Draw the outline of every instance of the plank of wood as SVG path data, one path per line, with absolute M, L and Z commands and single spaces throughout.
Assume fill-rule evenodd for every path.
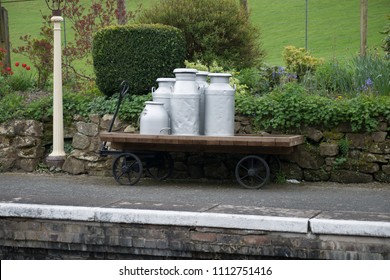
M 239 149 L 243 147 L 291 147 L 299 145 L 304 142 L 304 137 L 301 135 L 286 135 L 248 136 L 191 136 L 169 135 L 146 135 L 122 133 L 114 133 L 102 132 L 100 135 L 101 140 L 114 143 L 138 144 L 142 146 L 147 144 L 156 145 L 164 145 L 167 147 L 177 145 L 189 147 L 192 146 L 208 146 L 212 147 L 221 146 L 227 148 L 232 147 Z M 202 148 L 195 148 L 198 150 Z

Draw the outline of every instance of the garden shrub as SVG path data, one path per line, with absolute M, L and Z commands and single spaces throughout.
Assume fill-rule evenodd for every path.
M 242 114 L 247 115 L 252 117 L 256 126 L 257 130 L 272 130 L 274 129 L 287 132 L 290 130 L 295 130 L 307 126 L 317 126 L 329 129 L 333 128 L 339 124 L 344 122 L 350 124 L 353 131 L 372 131 L 376 129 L 381 118 L 390 119 L 390 99 L 385 96 L 361 95 L 349 99 L 339 98 L 330 98 L 314 94 L 308 93 L 303 86 L 296 83 L 289 83 L 282 88 L 278 88 L 268 94 L 258 97 L 250 95 L 236 95 L 236 111 Z
M 382 47 L 386 55 L 384 56 L 388 59 L 390 59 L 390 23 L 388 23 L 384 30 L 381 33 L 386 35 L 383 41 Z M 387 17 L 390 22 L 390 15 L 387 16 Z
M 356 56 L 352 61 L 352 69 L 354 69 L 354 82 L 355 90 L 359 92 L 366 92 L 390 96 L 390 60 L 384 59 L 383 55 L 368 52 L 365 56 Z
M 174 26 L 180 29 L 184 32 L 187 44 L 187 59 L 192 61 L 199 60 L 204 64 L 209 65 L 216 60 L 220 66 L 239 69 L 258 65 L 262 60 L 264 53 L 259 44 L 259 40 L 260 34 L 258 29 L 251 23 L 246 11 L 240 6 L 238 1 L 234 0 L 189 0 L 185 1 L 179 0 L 161 0 L 156 2 L 154 6 L 144 11 L 137 20 L 142 23 L 159 23 Z
M 95 34 L 93 42 L 93 61 L 96 78 L 96 83 L 99 88 L 105 95 L 110 96 L 117 92 L 122 81 L 126 79 L 129 83 L 131 94 L 144 94 L 150 91 L 150 88 L 154 85 L 157 78 L 162 77 L 169 77 L 173 75 L 173 70 L 184 65 L 186 47 L 184 37 L 181 31 L 174 27 L 157 24 L 134 24 L 136 25 L 118 26 L 113 26 L 102 29 Z
M 296 74 L 298 81 L 301 81 L 306 73 L 310 72 L 314 72 L 319 65 L 322 64 L 323 60 L 314 57 L 310 55 L 310 53 L 303 48 L 297 48 L 293 46 L 286 46 L 283 52 L 283 58 L 288 70 Z
M 307 73 L 304 78 L 303 82 L 309 89 L 313 90 L 317 90 L 324 91 L 328 93 L 342 94 L 350 92 L 354 89 L 353 80 L 353 72 L 351 68 L 346 65 L 341 63 L 335 59 L 318 66 L 315 73 Z

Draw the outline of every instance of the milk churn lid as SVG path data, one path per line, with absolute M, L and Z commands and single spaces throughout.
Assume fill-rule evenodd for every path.
M 158 82 L 174 82 L 177 80 L 174 78 L 159 78 L 155 81 Z
M 198 76 L 208 76 L 209 74 L 209 72 L 203 71 L 199 71 L 195 74 Z
M 231 77 L 232 75 L 228 73 L 211 73 L 207 76 L 212 77 Z
M 174 69 L 173 73 L 190 73 L 194 74 L 198 72 L 198 70 L 189 68 L 178 68 Z

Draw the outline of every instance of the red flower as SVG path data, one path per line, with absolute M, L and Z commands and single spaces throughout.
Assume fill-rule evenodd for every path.
M 30 66 L 27 66 L 26 69 L 27 70 L 29 71 L 31 69 Z
M 12 70 L 10 69 L 12 68 L 8 67 L 7 66 L 6 71 L 10 72 Z
M 17 68 L 19 66 L 19 62 L 16 62 L 15 65 Z
M 27 66 L 24 62 L 22 65 L 23 69 L 24 68 Z

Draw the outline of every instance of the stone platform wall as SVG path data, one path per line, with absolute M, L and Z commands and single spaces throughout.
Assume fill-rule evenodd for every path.
M 390 136 L 388 130 L 390 123 L 381 121 L 378 131 L 370 133 L 353 133 L 348 125 L 340 125 L 331 130 L 325 130 L 317 128 L 304 128 L 290 133 L 306 135 L 306 143 L 298 147 L 294 153 L 288 156 L 281 156 L 282 166 L 282 172 L 277 176 L 279 180 L 288 179 L 293 179 L 309 181 L 332 181 L 344 183 L 364 183 L 374 181 L 390 183 Z M 44 166 L 44 160 L 50 148 L 50 135 L 51 129 L 45 125 L 36 121 L 13 121 L 0 125 L 0 171 L 14 171 L 19 170 L 31 172 Z M 93 115 L 86 119 L 77 117 L 71 126 L 66 128 L 65 133 L 68 143 L 67 147 L 71 150 L 62 169 L 66 172 L 73 174 L 83 174 L 111 176 L 111 166 L 112 158 L 99 157 L 99 149 L 101 144 L 99 133 L 108 129 L 112 116 L 108 115 L 102 116 Z M 173 153 L 175 164 L 173 177 L 181 178 L 234 179 L 234 167 L 240 156 L 225 154 Z M 250 134 L 254 131 L 248 118 L 236 115 L 235 134 Z M 114 131 L 137 132 L 135 127 L 117 120 L 114 125 Z
M 321 234 L 250 230 L 243 230 L 220 228 L 177 226 L 138 224 L 110 223 L 16 218 L 0 218 L 0 259 L 132 259 L 279 259 L 337 259 L 341 260 L 352 259 L 370 259 L 381 260 L 390 258 L 389 248 L 389 238 L 362 236 L 325 235 Z

